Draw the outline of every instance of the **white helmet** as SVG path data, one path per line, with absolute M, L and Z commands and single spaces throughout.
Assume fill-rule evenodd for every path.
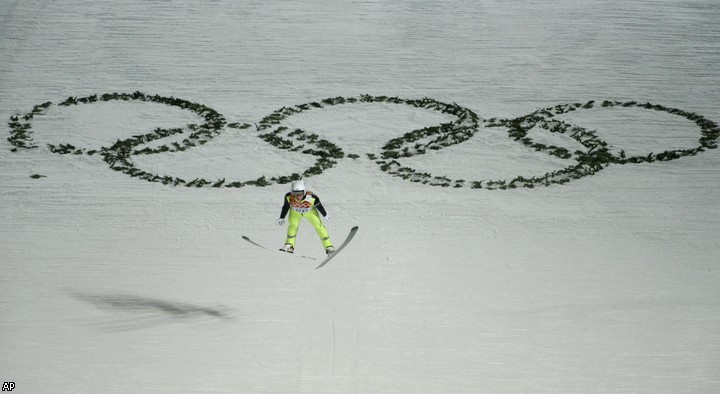
M 305 189 L 305 184 L 303 180 L 297 180 L 293 182 L 291 186 L 291 192 L 305 192 L 306 188 Z

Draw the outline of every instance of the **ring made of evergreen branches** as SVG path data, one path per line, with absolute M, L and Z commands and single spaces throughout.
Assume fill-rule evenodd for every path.
M 138 168 L 132 160 L 131 156 L 183 151 L 207 143 L 219 134 L 225 126 L 238 129 L 251 128 L 249 124 L 227 123 L 224 117 L 216 111 L 204 105 L 170 97 L 166 97 L 135 92 L 130 94 L 126 93 L 115 93 L 99 96 L 95 95 L 81 98 L 71 97 L 58 105 L 65 106 L 93 103 L 100 101 L 138 101 L 159 103 L 191 111 L 205 119 L 203 124 L 189 124 L 184 128 L 156 128 L 151 133 L 139 134 L 123 140 L 119 140 L 110 146 L 94 150 L 78 148 L 70 144 L 46 145 L 51 152 L 61 154 L 89 155 L 100 154 L 112 169 L 144 180 L 177 186 L 182 185 L 190 187 L 233 187 L 237 188 L 249 185 L 266 186 L 276 183 L 286 183 L 322 172 L 336 163 L 332 158 L 343 158 L 343 153 L 340 148 L 314 135 L 301 135 L 296 133 L 286 139 L 280 136 L 280 131 L 259 136 L 272 144 L 280 143 L 280 148 L 312 155 L 318 157 L 314 165 L 302 173 L 294 173 L 287 176 L 273 177 L 263 176 L 254 180 L 228 182 L 224 179 L 211 180 L 199 178 L 190 181 L 177 177 L 151 173 Z M 13 146 L 12 151 L 16 152 L 20 149 L 28 149 L 39 148 L 33 143 L 31 121 L 35 116 L 42 115 L 53 105 L 50 101 L 34 107 L 32 111 L 22 116 L 13 116 L 10 123 L 11 133 L 9 140 Z M 181 141 L 152 148 L 136 149 L 136 147 L 164 138 L 189 132 L 189 136 Z M 260 122 L 259 130 L 269 127 L 276 115 L 274 114 Z M 293 139 L 301 143 L 294 144 Z
M 607 143 L 596 136 L 595 131 L 572 125 L 560 120 L 552 119 L 557 115 L 595 107 L 597 103 L 592 100 L 586 103 L 564 104 L 538 110 L 528 115 L 513 119 L 505 120 L 490 119 L 487 127 L 507 127 L 511 138 L 537 151 L 542 151 L 561 158 L 574 160 L 574 164 L 566 168 L 537 177 L 532 178 L 518 177 L 510 181 L 492 181 L 486 183 L 485 188 L 501 188 L 532 187 L 540 185 L 561 184 L 595 173 L 612 164 L 623 164 L 673 160 L 678 158 L 697 154 L 707 149 L 715 149 L 720 131 L 717 124 L 695 113 L 648 103 L 613 101 L 604 101 L 600 104 L 602 108 L 619 107 L 639 108 L 664 112 L 685 118 L 696 124 L 700 129 L 699 146 L 686 149 L 667 150 L 658 154 L 652 153 L 637 156 L 627 157 L 623 150 L 618 156 L 610 152 Z M 571 152 L 564 148 L 538 143 L 528 137 L 529 130 L 536 126 L 553 133 L 561 133 L 569 136 L 588 149 L 586 152 L 580 151 Z M 482 182 L 474 182 L 473 187 L 483 187 Z

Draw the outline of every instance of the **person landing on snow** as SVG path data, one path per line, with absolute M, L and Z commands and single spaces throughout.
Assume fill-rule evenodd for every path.
M 305 218 L 313 225 L 328 255 L 332 254 L 335 250 L 330 239 L 327 229 L 324 225 L 320 215 L 326 220 L 330 219 L 318 196 L 311 192 L 306 190 L 304 181 L 298 180 L 292 183 L 290 192 L 286 193 L 280 215 L 277 223 L 281 226 L 285 224 L 285 217 L 289 212 L 286 243 L 281 250 L 287 252 L 292 253 L 294 249 L 296 237 L 301 219 Z

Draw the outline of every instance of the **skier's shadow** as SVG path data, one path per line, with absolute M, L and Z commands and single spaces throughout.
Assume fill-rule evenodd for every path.
M 101 294 L 73 293 L 73 297 L 79 300 L 87 302 L 100 309 L 114 313 L 112 318 L 91 324 L 105 331 L 126 331 L 142 329 L 168 324 L 206 319 L 229 319 L 228 312 L 222 308 L 214 308 L 184 303 L 124 294 Z

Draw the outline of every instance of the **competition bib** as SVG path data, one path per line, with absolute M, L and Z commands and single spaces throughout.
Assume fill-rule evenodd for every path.
M 297 212 L 303 214 L 309 213 L 314 206 L 314 198 L 310 197 L 309 199 L 305 199 L 298 201 L 295 198 L 289 197 L 289 203 L 292 209 Z

